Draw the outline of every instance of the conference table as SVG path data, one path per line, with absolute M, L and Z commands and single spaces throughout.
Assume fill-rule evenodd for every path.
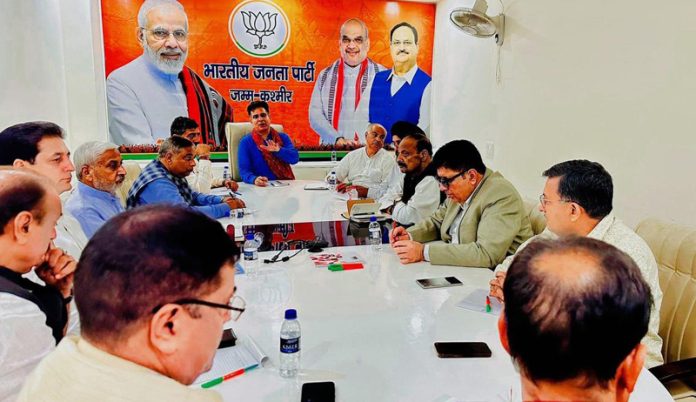
M 269 358 L 263 366 L 212 388 L 220 393 L 225 401 L 300 401 L 301 387 L 306 382 L 331 381 L 336 384 L 336 401 L 520 401 L 519 377 L 498 338 L 496 313 L 466 309 L 457 305 L 472 292 L 486 290 L 493 274 L 490 269 L 431 265 L 427 263 L 402 265 L 388 244 L 380 251 L 373 250 L 368 246 L 354 246 L 326 249 L 325 252 L 355 253 L 365 261 L 365 269 L 334 272 L 315 266 L 306 250 L 286 262 L 262 265 L 253 276 L 242 274 L 236 276 L 237 293 L 247 301 L 247 309 L 238 322 L 228 323 L 241 338 L 252 338 Z M 242 185 L 240 191 L 251 208 L 258 209 L 254 221 L 268 223 L 304 222 L 308 218 L 323 220 L 333 218 L 345 208 L 345 202 L 334 198 L 329 192 L 303 190 L 305 182 L 298 181 L 286 187 L 261 189 Z M 278 374 L 279 336 L 284 310 L 295 307 L 302 328 L 301 345 L 301 368 L 297 378 L 287 379 Z M 443 359 L 437 356 L 433 342 L 466 341 L 485 342 L 493 352 L 490 358 Z M 671 401 L 668 391 L 646 370 L 642 371 L 631 401 Z M 416 279 L 455 276 L 462 282 L 462 286 L 424 290 L 416 283 Z M 260 253 L 260 259 L 269 258 L 275 251 Z M 286 200 L 290 200 L 287 211 L 282 207 Z

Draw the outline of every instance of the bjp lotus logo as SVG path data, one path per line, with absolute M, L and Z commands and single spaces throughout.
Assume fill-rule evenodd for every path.
M 249 0 L 241 3 L 231 12 L 229 23 L 229 31 L 232 39 L 238 48 L 245 53 L 257 57 L 269 57 L 278 53 L 286 46 L 290 36 L 290 26 L 288 18 L 280 7 L 271 1 L 267 0 Z
M 254 44 L 254 49 L 265 49 L 268 47 L 263 44 L 263 37 L 273 35 L 276 27 L 278 14 L 272 14 L 268 13 L 262 14 L 260 12 L 255 14 L 253 12 L 241 11 L 243 18 L 243 22 L 247 33 L 256 36 L 259 40 L 258 44 Z

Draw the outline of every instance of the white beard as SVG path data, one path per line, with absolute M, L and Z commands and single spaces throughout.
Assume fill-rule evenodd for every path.
M 185 63 L 188 51 L 182 52 L 178 49 L 174 51 L 165 49 L 155 52 L 146 44 L 143 45 L 144 53 L 153 64 L 161 71 L 166 74 L 177 74 L 181 72 Z M 162 53 L 178 53 L 181 57 L 177 60 L 171 60 L 160 57 Z

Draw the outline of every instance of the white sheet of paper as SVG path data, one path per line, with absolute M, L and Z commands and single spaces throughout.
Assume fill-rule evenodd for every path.
M 220 349 L 216 352 L 211 369 L 209 371 L 202 374 L 194 381 L 194 384 L 200 384 L 225 375 L 242 368 L 246 368 L 255 364 L 261 364 L 268 358 L 254 341 L 248 337 L 244 337 L 237 340 L 236 346 Z
M 490 314 L 500 315 L 502 308 L 502 303 L 493 297 L 489 297 L 491 304 L 491 313 L 486 313 L 486 296 L 490 293 L 485 289 L 475 289 L 461 300 L 457 305 L 457 306 L 468 310 Z

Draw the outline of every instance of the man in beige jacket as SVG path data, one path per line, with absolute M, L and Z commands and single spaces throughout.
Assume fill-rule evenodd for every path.
M 443 145 L 434 156 L 433 163 L 436 167 L 440 189 L 448 195 L 445 203 L 429 217 L 407 230 L 400 227 L 393 230 L 389 241 L 403 264 L 426 260 L 436 265 L 456 265 L 474 267 L 493 267 L 502 262 L 506 256 L 514 253 L 518 246 L 533 235 L 520 195 L 511 183 L 498 173 L 486 168 L 477 149 L 470 141 L 457 140 Z

